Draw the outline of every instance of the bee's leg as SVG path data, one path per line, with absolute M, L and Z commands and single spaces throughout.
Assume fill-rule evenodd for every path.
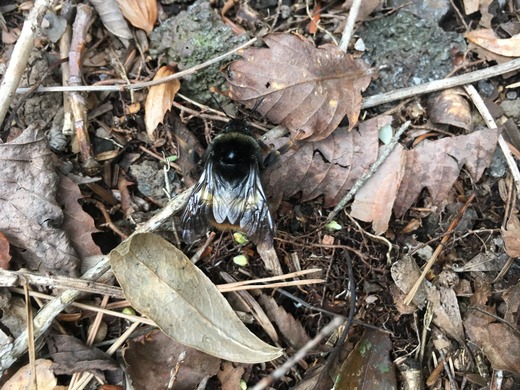
M 272 165 L 277 162 L 280 156 L 288 151 L 295 143 L 294 141 L 290 140 L 288 142 L 277 149 L 275 150 L 270 150 L 266 157 L 265 158 L 263 164 L 263 168 L 266 168 Z

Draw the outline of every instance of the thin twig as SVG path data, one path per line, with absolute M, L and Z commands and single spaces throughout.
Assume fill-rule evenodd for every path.
M 377 160 L 371 167 L 369 171 L 365 173 L 362 177 L 358 179 L 354 185 L 333 210 L 329 214 L 326 221 L 331 221 L 346 205 L 353 197 L 357 192 L 373 175 L 391 153 L 397 144 L 400 137 L 409 126 L 412 122 L 407 121 L 400 127 L 391 141 L 386 147 L 382 154 Z
M 181 78 L 195 73 L 202 69 L 219 62 L 239 51 L 255 43 L 258 38 L 254 38 L 241 45 L 223 54 L 205 62 L 188 69 L 168 76 L 160 79 L 137 83 L 129 85 L 83 86 L 67 86 L 45 87 L 41 87 L 36 90 L 36 92 L 58 92 L 81 91 L 113 91 L 136 90 L 161 84 L 166 83 L 172 80 Z M 22 93 L 28 89 L 26 88 L 18 88 L 15 93 Z
M 475 197 L 475 194 L 472 194 L 461 209 L 457 214 L 450 224 L 445 235 L 428 261 L 424 267 L 422 272 L 420 276 L 417 280 L 412 288 L 408 293 L 404 301 L 405 306 L 411 303 L 421 284 L 438 257 L 452 233 L 458 224 L 463 215 Z
M 132 334 L 139 324 L 135 323 L 128 328 L 106 352 L 110 356 L 114 354 L 121 346 L 130 336 Z M 71 390 L 80 390 L 85 388 L 94 376 L 93 374 L 89 373 L 84 373 L 83 375 L 77 383 L 75 387 L 69 389 Z
M 338 328 L 345 320 L 341 317 L 335 317 L 332 321 L 323 328 L 320 331 L 315 337 L 307 343 L 282 365 L 270 374 L 269 376 L 265 377 L 254 386 L 251 390 L 262 390 L 267 388 L 273 382 L 283 377 L 290 368 L 294 366 L 297 362 L 305 357 L 309 351 L 315 348 L 326 337 Z
M 2 125 L 12 100 L 15 94 L 16 89 L 23 75 L 33 47 L 33 41 L 39 29 L 42 20 L 45 13 L 53 1 L 49 0 L 36 0 L 32 8 L 26 21 L 24 22 L 22 30 L 10 58 L 9 64 L 0 85 L 0 126 Z
M 362 0 L 354 0 L 350 9 L 346 24 L 342 34 L 340 45 L 341 50 L 346 53 L 348 48 L 349 43 L 352 37 L 355 23 L 361 6 Z
M 520 69 L 520 57 L 511 61 L 484 69 L 449 78 L 434 81 L 415 86 L 400 89 L 390 92 L 364 98 L 361 105 L 362 109 L 374 107 L 382 104 L 407 98 L 418 95 L 426 94 L 467 84 L 494 77 Z
M 35 340 L 33 330 L 33 321 L 32 323 L 33 314 L 31 302 L 30 295 L 29 285 L 24 284 L 23 288 L 24 290 L 26 310 L 27 329 L 28 333 L 28 341 L 29 339 L 28 348 L 29 362 L 31 370 L 30 375 L 29 385 L 29 389 L 37 389 L 36 356 L 35 344 Z
M 464 87 L 469 96 L 473 102 L 486 123 L 489 129 L 497 129 L 497 126 L 493 118 L 481 97 L 472 85 L 469 85 Z M 499 134 L 498 141 L 514 180 L 517 191 L 517 196 L 520 196 L 520 172 L 518 167 L 506 142 L 501 134 Z

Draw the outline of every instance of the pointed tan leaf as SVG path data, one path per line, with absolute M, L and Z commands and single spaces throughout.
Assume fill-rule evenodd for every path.
M 157 0 L 117 0 L 120 8 L 125 18 L 135 27 L 144 30 L 148 34 L 150 34 L 154 27 L 155 21 L 156 23 L 158 13 L 157 4 Z
M 150 89 L 145 104 L 145 123 L 147 133 L 151 140 L 155 140 L 154 130 L 157 128 L 158 124 L 162 122 L 166 113 L 172 106 L 174 97 L 180 88 L 180 82 L 177 78 L 168 82 L 153 86 Z M 163 66 L 158 71 L 153 80 L 161 79 L 175 73 L 169 66 Z
M 501 39 L 497 37 L 492 29 L 482 29 L 468 32 L 464 35 L 469 41 L 490 51 L 497 54 L 508 57 L 520 57 L 520 34 L 515 35 L 510 38 L 505 39 Z
M 372 222 L 373 229 L 376 234 L 382 234 L 387 230 L 392 211 L 392 205 L 394 204 L 404 171 L 405 161 L 405 155 L 402 146 L 398 144 L 385 161 L 374 174 L 357 193 L 351 209 L 351 216 L 366 222 Z M 384 150 L 384 146 L 380 148 L 380 154 Z
M 120 245 L 109 254 L 114 273 L 122 287 L 125 295 L 135 308 L 148 317 L 154 320 L 165 333 L 180 343 L 226 360 L 245 363 L 255 363 L 269 361 L 277 358 L 282 354 L 282 350 L 263 342 L 247 329 L 215 286 L 182 252 L 160 237 L 150 233 L 135 235 Z
M 361 94 L 369 85 L 371 78 L 368 72 L 368 66 L 361 60 L 344 53 L 336 45 L 328 44 L 316 48 L 311 42 L 299 36 L 283 33 L 268 34 L 263 40 L 269 48 L 248 48 L 241 52 L 243 60 L 233 62 L 225 68 L 225 72 L 229 85 L 229 94 L 231 98 L 240 102 L 251 108 L 261 99 L 263 99 L 256 110 L 273 122 L 287 127 L 297 139 L 311 138 L 313 140 L 323 140 L 335 130 L 345 115 L 349 118 L 349 131 L 357 124 L 362 99 Z

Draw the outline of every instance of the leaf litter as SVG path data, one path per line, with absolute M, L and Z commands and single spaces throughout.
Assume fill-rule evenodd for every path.
M 278 33 L 265 36 L 265 46 L 242 50 L 240 59 L 225 67 L 231 88 L 227 93 L 250 108 L 263 99 L 257 111 L 271 122 L 288 126 L 293 144 L 263 175 L 265 188 L 279 216 L 277 249 L 285 269 L 303 269 L 319 265 L 328 271 L 326 287 L 304 286 L 293 292 L 311 305 L 345 315 L 346 270 L 338 249 L 347 246 L 355 258 L 358 319 L 393 330 L 391 340 L 383 332 L 361 336 L 362 326 L 352 328 L 344 351 L 353 357 L 335 363 L 337 368 L 354 364 L 363 371 L 372 369 L 377 358 L 386 365 L 393 363 L 382 380 L 396 388 L 394 367 L 405 373 L 400 358 L 412 355 L 430 383 L 440 387 L 443 380 L 470 381 L 489 383 L 464 356 L 468 347 L 479 359 L 486 356 L 492 369 L 518 373 L 518 360 L 514 353 L 518 340 L 518 273 L 513 260 L 518 248 L 516 206 L 509 176 L 496 175 L 496 146 L 499 130 L 479 130 L 480 119 L 475 117 L 465 95 L 453 90 L 403 103 L 392 110 L 360 111 L 362 95 L 373 75 L 370 67 L 358 56 L 345 55 L 327 41 L 332 26 L 322 6 L 311 19 L 316 32 L 313 40 L 296 34 Z M 96 158 L 106 158 L 96 191 L 81 189 L 86 195 L 106 203 L 104 220 L 92 212 L 96 227 L 78 206 L 77 186 L 67 183 L 62 189 L 73 192 L 65 203 L 77 207 L 63 214 L 75 223 L 61 225 L 82 258 L 96 253 L 91 232 L 120 229 L 117 236 L 130 235 L 138 221 L 150 219 L 149 210 L 160 204 L 133 186 L 130 167 L 138 159 L 124 160 L 131 154 L 142 160 L 172 158 L 167 165 L 174 170 L 172 188 L 165 189 L 171 197 L 197 179 L 197 158 L 203 155 L 200 145 L 206 144 L 220 128 L 214 117 L 205 112 L 208 99 L 197 95 L 194 80 L 205 73 L 201 71 L 193 78 L 182 79 L 190 100 L 172 93 L 155 113 L 154 143 L 150 145 L 140 103 L 154 94 L 143 92 L 98 95 L 93 105 L 109 102 L 111 111 L 93 115 L 91 125 L 105 129 L 91 133 Z M 137 82 L 154 77 L 154 70 L 190 57 L 197 65 L 204 61 L 199 55 L 213 50 L 203 48 L 204 40 L 191 41 L 180 31 L 165 35 L 178 52 L 174 60 L 133 55 L 105 40 L 90 50 L 89 56 L 95 53 L 125 63 L 112 73 L 106 60 L 101 69 L 94 61 L 84 63 L 86 83 L 110 83 L 113 76 Z M 276 340 L 283 346 L 299 348 L 328 321 L 328 314 L 317 314 L 286 299 L 248 293 L 252 302 L 263 301 L 270 319 L 253 319 L 255 333 Z M 322 210 L 337 204 L 382 152 L 378 139 L 380 128 L 395 129 L 402 119 L 414 119 L 404 141 L 365 185 L 346 210 L 362 224 L 338 215 L 340 230 L 321 235 Z M 422 248 L 443 237 L 446 220 L 452 217 L 445 207 L 465 201 L 473 191 L 478 195 L 470 208 L 476 217 L 458 223 L 460 228 L 446 243 L 414 302 L 423 310 L 432 310 L 432 323 L 412 323 L 413 308 L 400 306 L 403 291 L 409 291 L 431 255 L 419 255 Z M 213 280 L 220 279 L 216 271 L 225 270 L 236 278 L 261 276 L 264 271 L 250 243 L 237 250 L 225 235 L 201 250 L 198 266 Z M 166 383 L 174 369 L 177 376 L 193 365 L 182 359 L 182 350 L 196 351 L 177 345 L 176 360 L 154 359 L 162 347 L 166 357 L 175 342 L 156 331 L 130 345 L 136 359 L 130 369 L 134 380 L 144 383 L 157 372 L 151 368 L 131 371 L 146 361 L 161 370 L 154 383 Z M 119 280 L 129 298 L 138 295 L 146 304 L 132 303 L 155 320 L 170 321 L 175 309 L 159 300 L 168 296 L 155 293 L 159 282 L 137 266 L 121 265 L 135 271 L 131 281 Z M 211 31 L 246 29 L 258 32 L 262 25 L 263 10 L 236 4 L 217 15 L 210 7 Z M 223 363 L 218 374 L 214 367 L 204 373 L 217 376 L 223 388 L 236 388 L 243 381 L 254 384 L 274 367 L 269 363 L 264 366 Z M 340 381 L 321 356 L 311 355 L 283 379 L 302 384 L 322 373 Z M 500 24 L 510 39 L 488 38 L 486 59 L 516 54 L 506 46 L 514 40 L 514 25 Z M 154 243 L 138 243 L 134 248 L 156 259 L 169 252 Z M 354 356 L 367 339 L 383 350 L 380 356 Z M 201 0 L 183 13 L 182 26 L 193 27 L 190 15 L 208 4 Z M 245 251 L 252 260 L 242 269 L 225 260 L 237 254 Z M 420 339 L 414 334 L 424 326 L 426 346 L 435 357 L 418 355 Z M 100 9 L 105 24 L 91 27 L 99 33 L 110 24 L 106 16 L 119 14 L 117 7 Z M 489 29 L 492 11 L 482 3 L 472 7 L 481 10 L 481 25 Z M 155 32 L 153 11 L 142 26 L 127 13 L 133 25 Z M 370 389 L 376 374 L 355 379 L 358 387 Z M 59 156 L 77 169 L 74 147 Z M 282 8 L 269 10 L 279 25 L 286 23 Z M 175 137 L 170 132 L 177 120 L 188 131 Z M 181 314 L 181 322 L 175 330 L 200 322 Z M 54 235 L 36 234 L 37 241 L 55 243 Z M 389 272 L 389 257 L 402 266 L 402 270 Z M 30 239 L 17 243 L 2 229 L 15 251 Z M 383 24 L 387 20 L 372 1 L 371 8 Z M 387 253 L 387 245 L 380 246 L 382 237 L 399 252 Z M 171 270 L 172 258 L 159 262 L 164 270 Z M 513 380 L 506 374 L 504 389 L 514 388 Z M 130 38 L 128 26 L 119 33 L 123 41 Z M 4 177 L 11 177 L 13 168 L 7 160 Z M 421 52 L 421 70 L 430 53 Z M 453 47 L 453 64 L 462 59 Z M 42 175 L 53 176 L 50 162 Z M 502 88 L 503 80 L 495 78 L 493 86 Z M 518 132 L 513 120 L 507 134 Z M 52 249 L 41 256 L 55 260 Z M 199 362 L 211 361 L 208 355 L 201 354 Z M 289 140 L 271 141 L 276 148 Z M 30 143 L 23 143 L 23 149 L 34 152 Z M 133 2 L 124 2 L 133 11 L 138 11 Z M 402 34 L 397 34 L 384 44 L 388 46 Z M 56 207 L 49 215 L 59 221 Z M 466 57 L 475 60 L 482 49 Z M 482 95 L 487 80 L 478 83 Z M 212 292 L 209 301 L 217 300 L 218 292 Z M 37 206 L 31 214 L 40 219 Z M 175 241 L 170 231 L 161 233 Z M 150 349 L 139 349 L 150 340 Z M 176 108 L 167 112 L 174 98 Z M 498 103 L 506 98 L 495 94 Z M 13 265 L 21 259 L 15 253 Z M 62 268 L 49 270 L 67 273 Z M 298 14 L 296 7 L 287 12 Z

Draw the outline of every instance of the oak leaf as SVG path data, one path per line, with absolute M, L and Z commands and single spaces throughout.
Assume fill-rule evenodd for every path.
M 287 199 L 301 192 L 301 201 L 307 201 L 322 195 L 324 196 L 324 207 L 330 207 L 336 205 L 357 180 L 376 161 L 378 150 L 378 124 L 383 119 L 379 118 L 374 118 L 359 124 L 360 130 L 349 132 L 344 128 L 340 128 L 328 137 L 318 142 L 306 142 L 300 147 L 292 149 L 281 155 L 279 160 L 264 173 L 264 181 L 268 195 L 270 196 L 274 207 L 278 206 L 282 199 Z
M 262 99 L 256 110 L 274 123 L 282 124 L 288 128 L 296 139 L 305 139 L 320 140 L 325 138 L 335 130 L 346 114 L 349 121 L 349 131 L 357 124 L 361 105 L 361 94 L 368 86 L 371 78 L 368 71 L 368 66 L 362 61 L 342 52 L 336 45 L 326 44 L 317 48 L 309 41 L 299 36 L 283 33 L 268 34 L 263 40 L 269 48 L 248 48 L 239 53 L 244 59 L 229 64 L 224 70 L 229 84 L 228 95 L 234 100 L 239 101 L 251 109 Z
M 413 149 L 401 151 L 401 147 L 397 147 L 393 158 L 385 161 L 373 177 L 365 183 L 352 206 L 352 213 L 359 219 L 373 223 L 374 230 L 378 233 L 384 232 L 391 216 L 392 208 L 398 217 L 402 216 L 416 200 L 423 188 L 428 188 L 433 204 L 439 204 L 446 199 L 463 166 L 467 168 L 470 175 L 477 182 L 485 169 L 490 164 L 498 138 L 498 130 L 477 131 L 468 135 L 456 136 L 433 141 L 426 140 Z M 324 207 L 331 207 L 337 204 L 377 159 L 378 149 L 378 130 L 391 122 L 391 116 L 379 116 L 359 124 L 357 131 L 348 132 L 344 129 L 340 128 L 328 137 L 318 142 L 306 142 L 296 146 L 280 156 L 279 160 L 265 171 L 263 177 L 266 190 L 274 209 L 282 201 L 300 193 L 302 201 L 307 201 L 323 195 Z
M 394 207 L 394 211 L 397 217 L 402 216 L 417 198 L 423 188 L 428 188 L 433 204 L 438 204 L 447 198 L 449 192 L 456 180 L 461 169 L 465 165 L 474 181 L 478 181 L 482 175 L 485 168 L 490 164 L 498 139 L 498 129 L 477 131 L 470 134 L 446 138 L 434 141 L 426 140 L 413 149 L 406 152 L 405 170 Z

